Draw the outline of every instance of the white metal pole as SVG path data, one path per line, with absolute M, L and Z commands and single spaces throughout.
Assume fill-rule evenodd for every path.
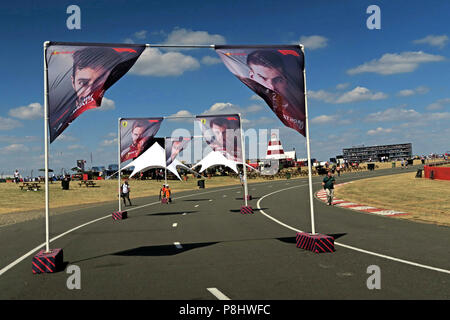
M 245 142 L 242 125 L 242 120 L 241 115 L 239 112 L 240 124 L 241 143 L 242 147 L 242 161 L 243 165 L 244 183 L 244 190 L 245 206 L 248 206 L 248 201 L 247 196 L 248 192 L 247 181 L 246 164 L 245 159 Z
M 309 191 L 310 204 L 311 222 L 311 230 L 312 234 L 316 234 L 315 230 L 314 213 L 313 199 L 312 178 L 312 170 L 311 161 L 310 144 L 309 127 L 308 116 L 307 97 L 306 80 L 306 76 L 305 65 L 303 71 L 304 83 L 305 105 L 305 121 L 306 129 L 305 127 L 306 133 L 307 151 L 308 165 L 308 169 Z M 303 52 L 303 56 L 305 57 L 304 48 L 305 47 L 301 46 Z
M 46 51 L 49 44 L 49 40 L 44 43 L 44 105 L 44 133 L 45 167 L 45 215 L 46 237 L 46 252 L 50 252 L 49 245 L 49 187 L 48 174 L 49 170 L 48 167 L 49 153 L 48 120 L 48 68 L 46 58 Z
M 118 121 L 118 186 L 119 192 L 118 190 L 119 212 L 123 211 L 122 210 L 121 205 L 121 181 L 121 129 L 121 118 L 119 118 Z
M 164 165 L 165 171 L 165 185 L 167 185 L 167 158 L 165 161 L 165 167 Z M 165 149 L 164 155 L 164 157 L 166 153 L 166 149 L 167 137 L 163 138 L 165 139 L 164 142 L 164 151 Z

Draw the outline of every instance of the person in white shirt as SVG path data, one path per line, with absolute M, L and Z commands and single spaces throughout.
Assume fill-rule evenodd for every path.
M 126 207 L 126 199 L 128 199 L 129 205 L 132 206 L 131 202 L 129 197 L 130 189 L 128 182 L 128 180 L 125 180 L 121 187 L 121 195 L 123 199 L 124 204 Z

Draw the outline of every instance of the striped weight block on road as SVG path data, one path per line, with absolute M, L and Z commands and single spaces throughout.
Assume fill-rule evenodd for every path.
M 53 249 L 49 252 L 45 252 L 45 250 L 42 250 L 32 258 L 32 270 L 33 274 L 48 273 L 53 273 L 59 271 L 63 269 L 63 250 L 59 248 L 60 249 Z
M 240 213 L 243 214 L 253 214 L 253 208 L 250 206 L 241 206 Z
M 118 212 L 113 212 L 112 216 L 113 220 L 122 220 L 127 219 L 127 211 L 116 211 Z
M 334 242 L 334 238 L 330 236 L 321 234 L 314 234 L 314 235 L 304 232 L 300 232 L 302 233 L 297 233 L 296 240 L 296 247 L 311 251 L 316 253 L 333 252 L 335 251 Z

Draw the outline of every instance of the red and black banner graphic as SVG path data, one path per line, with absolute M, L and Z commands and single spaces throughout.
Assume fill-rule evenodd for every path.
M 54 141 L 69 125 L 73 121 L 85 111 L 94 108 L 100 107 L 105 91 L 127 73 L 145 49 L 145 45 L 122 45 L 71 43 L 51 42 L 46 51 L 46 61 L 48 69 L 48 99 L 50 142 Z
M 166 166 L 168 166 L 174 161 L 177 156 L 186 146 L 192 139 L 192 137 L 185 137 L 179 136 L 181 137 L 174 137 L 166 138 L 165 141 L 166 162 Z
M 227 159 L 235 161 L 242 161 L 240 123 L 240 118 L 238 114 L 233 114 L 229 115 L 202 115 L 196 116 L 196 122 L 200 125 L 204 139 L 213 151 L 221 152 Z
M 158 131 L 163 120 L 162 116 L 157 118 L 133 118 L 121 119 L 120 124 L 120 133 L 121 141 L 120 145 L 121 155 L 121 163 L 131 159 L 135 159 L 150 147 L 154 137 Z
M 304 69 L 304 55 L 299 46 L 269 47 L 247 47 L 225 46 L 216 46 L 216 51 L 226 66 L 235 76 L 264 100 L 283 123 L 287 126 L 297 131 L 305 137 L 305 104 L 304 81 L 303 71 Z

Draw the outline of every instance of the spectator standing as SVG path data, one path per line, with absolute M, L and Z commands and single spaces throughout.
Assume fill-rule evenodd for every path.
M 14 179 L 15 183 L 19 183 L 20 179 L 20 174 L 18 170 L 16 169 L 14 173 Z

